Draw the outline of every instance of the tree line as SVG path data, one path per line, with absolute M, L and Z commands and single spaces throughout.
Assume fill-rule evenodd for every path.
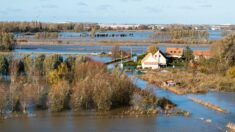
M 207 30 L 203 30 L 185 29 L 168 29 L 164 30 L 158 31 L 149 38 L 157 40 L 161 42 L 178 43 L 191 43 L 195 44 L 200 43 L 208 43 L 208 38 L 209 34 Z
M 60 35 L 56 32 L 36 32 L 38 33 L 34 33 L 36 34 L 34 35 L 36 39 L 57 39 L 59 36 Z
M 92 31 L 90 30 L 94 27 L 100 28 L 99 27 L 97 24 L 89 23 L 48 23 L 40 22 L 34 21 L 36 22 L 0 22 L 0 31 L 7 32 L 30 32 L 34 33 L 39 32 L 52 32 L 69 31 L 79 32 L 88 31 Z

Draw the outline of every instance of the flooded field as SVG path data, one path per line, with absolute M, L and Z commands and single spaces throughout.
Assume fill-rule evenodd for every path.
M 96 53 L 107 52 L 105 53 L 111 52 L 113 46 L 90 46 L 72 45 L 18 45 L 15 50 L 16 53 L 46 53 L 65 54 L 89 54 Z M 132 51 L 133 54 L 142 54 L 146 52 L 148 45 L 135 45 L 137 46 L 131 45 L 133 46 L 120 46 L 120 49 L 127 51 Z M 173 47 L 184 48 L 188 45 L 177 45 L 159 44 L 158 47 L 164 52 L 165 52 L 167 47 Z M 199 45 L 189 45 L 192 50 L 208 50 L 209 48 L 209 46 Z
M 109 31 L 105 32 L 96 32 L 97 35 L 102 35 L 104 36 L 96 37 L 97 40 L 147 40 L 151 38 L 151 37 L 154 33 L 154 31 Z M 89 39 L 91 38 L 89 34 L 89 32 L 60 32 L 59 35 L 59 39 Z M 208 39 L 211 40 L 217 40 L 222 39 L 222 34 L 221 36 L 222 31 L 220 30 L 208 30 L 209 35 Z M 17 38 L 24 37 L 30 38 L 34 38 L 35 37 L 31 35 L 26 36 L 22 36 L 24 35 L 20 33 L 15 33 L 15 35 Z
M 15 130 L 24 131 L 22 130 L 35 131 L 39 130 L 47 132 L 52 131 L 118 131 L 129 131 L 133 132 L 154 131 L 191 131 L 195 132 L 202 131 L 226 131 L 226 125 L 230 122 L 235 122 L 235 93 L 210 92 L 207 94 L 178 96 L 170 92 L 148 84 L 147 82 L 135 77 L 134 73 L 126 73 L 132 78 L 134 83 L 140 88 L 153 87 L 156 95 L 160 97 L 166 97 L 176 103 L 178 107 L 191 113 L 191 117 L 171 116 L 162 115 L 147 117 L 130 117 L 116 116 L 112 114 L 100 117 L 96 115 L 96 112 L 75 113 L 71 112 L 55 113 L 54 114 L 47 111 L 35 111 L 36 117 L 10 119 L 0 122 L 0 130 L 3 131 L 17 131 Z M 50 45 L 22 45 L 17 47 L 14 52 L 15 54 L 20 53 L 41 53 L 52 54 L 56 53 L 61 54 L 86 54 L 95 60 L 105 62 L 112 60 L 112 57 L 102 56 L 96 56 L 91 54 L 106 52 L 110 52 L 113 46 L 90 46 L 68 45 L 58 45 L 54 46 Z M 195 103 L 188 99 L 189 96 L 197 97 L 199 99 L 213 103 L 227 110 L 229 114 L 220 113 Z M 120 48 L 127 51 L 131 49 L 136 54 L 141 54 L 145 52 L 148 46 L 121 46 Z M 197 46 L 195 45 L 190 47 L 194 50 L 200 49 L 203 50 L 207 50 L 209 46 Z M 165 51 L 167 46 L 160 43 L 159 48 L 163 51 Z M 181 45 L 182 46 L 172 45 L 175 47 L 186 47 Z M 107 67 L 112 67 L 113 65 Z
M 55 131 L 79 131 L 83 132 L 104 131 L 110 131 L 119 132 L 123 131 L 134 132 L 146 132 L 144 131 L 153 132 L 157 131 L 172 132 L 180 132 L 184 131 L 199 132 L 197 131 L 204 132 L 221 132 L 226 131 L 226 127 L 227 123 L 231 122 L 235 122 L 235 93 L 214 92 L 210 92 L 206 94 L 192 95 L 187 95 L 179 96 L 174 94 L 170 92 L 149 84 L 147 82 L 135 77 L 135 74 L 131 73 L 127 73 L 129 77 L 133 79 L 133 81 L 138 87 L 143 88 L 150 87 L 154 88 L 154 93 L 159 97 L 167 97 L 172 101 L 177 104 L 178 107 L 191 113 L 190 117 L 160 115 L 147 117 L 137 117 L 119 116 L 115 115 L 112 111 L 110 113 L 106 113 L 106 116 L 97 116 L 97 113 L 92 111 L 88 112 L 79 113 L 71 112 L 71 111 L 60 113 L 51 113 L 47 111 L 34 111 L 35 117 L 8 119 L 0 122 L 0 130 L 9 132 L 14 131 L 42 131 L 46 132 Z M 229 112 L 226 114 L 217 112 L 195 103 L 188 99 L 189 96 L 200 98 L 202 100 L 211 102 L 227 110 Z M 110 57 L 90 56 L 95 60 L 105 62 L 106 62 L 112 59 Z

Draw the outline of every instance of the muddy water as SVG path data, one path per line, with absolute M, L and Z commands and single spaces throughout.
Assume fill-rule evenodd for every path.
M 188 118 L 180 117 L 168 117 L 164 116 L 148 117 L 138 117 L 140 118 L 132 117 L 97 117 L 92 113 L 88 113 L 85 115 L 79 115 L 75 113 L 68 112 L 56 114 L 50 114 L 46 112 L 37 112 L 37 117 L 32 118 L 20 119 L 11 119 L 0 123 L 0 128 L 1 132 L 24 132 L 28 131 L 41 132 L 67 132 L 65 131 L 72 132 L 154 132 L 158 131 L 167 132 L 180 132 L 193 131 L 198 132 L 198 131 L 202 132 L 203 131 L 207 132 L 212 131 L 218 131 L 218 130 L 203 123 L 197 120 Z

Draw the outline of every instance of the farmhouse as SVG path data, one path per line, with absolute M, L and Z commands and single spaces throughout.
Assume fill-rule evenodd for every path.
M 146 68 L 157 69 L 163 66 L 166 66 L 167 64 L 167 59 L 165 55 L 164 55 L 159 49 L 155 54 L 149 53 L 145 56 L 141 62 L 142 68 L 144 69 Z
M 194 52 L 193 50 L 194 60 L 199 60 L 201 58 L 210 59 L 211 57 L 211 52 L 208 50 L 195 50 Z
M 184 53 L 184 49 L 182 48 L 167 48 L 166 51 L 167 57 L 180 58 L 182 57 Z

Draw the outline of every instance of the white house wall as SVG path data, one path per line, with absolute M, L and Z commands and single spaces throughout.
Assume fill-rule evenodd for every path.
M 167 64 L 167 60 L 166 59 L 161 53 L 161 52 L 158 51 L 158 52 L 153 55 L 151 54 L 146 55 L 148 56 L 148 57 L 144 59 L 144 60 L 141 65 L 142 65 L 142 67 L 143 69 L 148 68 L 157 69 L 161 67 L 158 65 L 165 65 Z

